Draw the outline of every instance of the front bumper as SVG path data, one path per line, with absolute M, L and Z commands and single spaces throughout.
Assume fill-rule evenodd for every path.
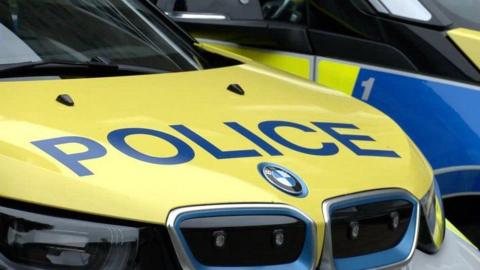
M 480 269 L 480 251 L 470 244 L 458 236 L 451 230 L 447 228 L 443 245 L 439 252 L 433 255 L 426 254 L 418 250 L 415 253 L 409 264 L 401 269 L 406 270 L 476 270 Z

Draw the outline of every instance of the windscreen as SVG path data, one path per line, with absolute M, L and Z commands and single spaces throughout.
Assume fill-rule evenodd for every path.
M 106 58 L 117 64 L 131 65 L 151 68 L 172 72 L 196 69 L 200 67 L 193 55 L 179 46 L 180 40 L 161 20 L 158 14 L 138 0 L 0 0 L 0 38 L 1 42 L 0 57 L 0 66 L 26 62 L 49 61 L 70 61 L 85 62 L 98 57 Z
M 453 20 L 456 26 L 459 27 L 471 28 L 475 29 L 480 30 L 480 0 L 434 0 L 442 10 L 444 12 Z

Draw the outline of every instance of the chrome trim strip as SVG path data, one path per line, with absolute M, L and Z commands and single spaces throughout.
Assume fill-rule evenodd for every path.
M 317 254 L 317 234 L 316 223 L 309 217 L 297 208 L 288 205 L 278 204 L 262 204 L 225 204 L 215 205 L 195 206 L 179 208 L 172 210 L 169 214 L 167 218 L 166 226 L 173 245 L 181 266 L 183 270 L 195 270 L 195 269 L 189 257 L 175 228 L 175 223 L 178 217 L 184 213 L 214 210 L 236 210 L 261 208 L 274 210 L 276 209 L 283 210 L 287 210 L 295 212 L 304 218 L 304 221 L 310 223 L 312 239 L 313 253 L 311 260 L 311 266 L 310 270 L 314 270 L 318 261 Z
M 459 197 L 468 196 L 480 196 L 480 192 L 465 192 L 463 193 L 454 193 L 442 196 L 442 199 L 446 199 Z
M 228 18 L 226 15 L 213 13 L 203 13 L 183 12 L 165 12 L 165 14 L 175 19 L 180 19 L 201 20 L 228 20 Z
M 310 71 L 309 79 L 314 82 L 316 83 L 318 78 L 317 69 L 318 71 L 318 65 L 315 56 L 307 56 L 309 59 Z
M 175 221 L 178 215 L 182 214 L 183 212 L 179 209 L 171 212 L 168 217 L 167 220 L 166 226 L 176 254 L 178 258 L 180 264 L 183 270 L 195 270 L 188 256 L 183 248 L 181 241 L 178 236 L 175 229 Z
M 323 203 L 322 208 L 325 224 L 325 234 L 323 247 L 321 261 L 319 266 L 319 270 L 336 270 L 333 255 L 331 233 L 331 225 L 330 210 L 331 206 L 340 202 L 381 195 L 397 195 L 408 196 L 417 202 L 415 211 L 416 219 L 416 225 L 412 249 L 406 259 L 400 262 L 380 267 L 375 269 L 396 269 L 401 267 L 407 265 L 412 258 L 417 246 L 419 226 L 420 226 L 420 204 L 417 198 L 416 198 L 410 193 L 401 189 L 387 189 L 383 190 L 379 190 L 354 194 L 335 198 L 328 200 Z
M 434 170 L 434 174 L 437 175 L 439 175 L 454 172 L 467 171 L 471 171 L 480 170 L 480 165 L 466 165 L 462 166 L 456 166 L 439 168 Z

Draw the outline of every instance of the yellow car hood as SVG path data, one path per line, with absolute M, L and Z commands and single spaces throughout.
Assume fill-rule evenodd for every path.
M 0 197 L 105 216 L 163 224 L 170 210 L 181 206 L 223 203 L 267 202 L 284 203 L 298 207 L 315 220 L 322 220 L 321 204 L 325 199 L 360 191 L 396 187 L 405 189 L 418 197 L 423 196 L 431 184 L 431 170 L 417 149 L 395 123 L 377 110 L 347 96 L 254 64 L 245 64 L 231 67 L 190 72 L 108 78 L 9 82 L 0 82 Z M 190 161 L 174 165 L 153 164 L 128 156 L 111 145 L 106 137 L 113 131 L 127 128 L 139 128 L 160 131 L 178 138 L 194 150 L 196 156 Z M 107 152 L 104 156 L 80 161 L 81 165 L 91 171 L 91 175 L 81 176 L 32 143 L 40 141 L 69 136 L 87 138 L 103 146 Z M 257 167 L 260 162 L 272 162 L 290 169 L 304 180 L 310 192 L 306 198 L 299 198 L 285 194 L 268 183 L 258 172 Z M 339 149 L 338 153 L 327 156 L 316 156 L 295 151 L 274 141 L 259 130 L 258 123 L 275 120 L 296 123 L 315 129 L 315 133 L 286 127 L 276 129 L 283 138 L 307 148 L 319 148 L 322 142 L 334 143 Z M 371 136 L 375 141 L 354 141 L 360 148 L 389 150 L 399 154 L 399 158 L 358 155 L 334 138 L 313 125 L 312 121 L 354 124 L 360 129 L 337 129 L 339 133 Z M 167 157 L 176 155 L 178 151 L 164 140 L 149 135 L 133 135 L 126 138 L 126 143 L 139 152 L 156 157 Z M 262 156 L 219 159 L 170 126 L 183 125 L 223 151 L 249 149 L 255 149 Z M 267 142 L 282 154 L 274 157 L 223 123 L 236 122 Z M 81 144 L 69 143 L 57 147 L 67 155 L 87 151 Z M 66 106 L 55 100 L 61 94 L 68 94 L 76 104 L 72 107 Z M 246 91 L 243 96 L 227 90 L 227 85 L 238 83 Z

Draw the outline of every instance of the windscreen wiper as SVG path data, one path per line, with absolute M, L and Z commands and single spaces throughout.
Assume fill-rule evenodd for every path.
M 20 63 L 4 65 L 0 66 L 0 77 L 4 78 L 7 77 L 45 75 L 79 74 L 93 76 L 97 74 L 106 75 L 122 75 L 145 74 L 149 74 L 162 73 L 167 71 L 158 69 L 140 66 L 118 64 L 114 64 L 104 58 L 96 57 L 89 61 L 82 62 L 59 60 L 50 60 Z

